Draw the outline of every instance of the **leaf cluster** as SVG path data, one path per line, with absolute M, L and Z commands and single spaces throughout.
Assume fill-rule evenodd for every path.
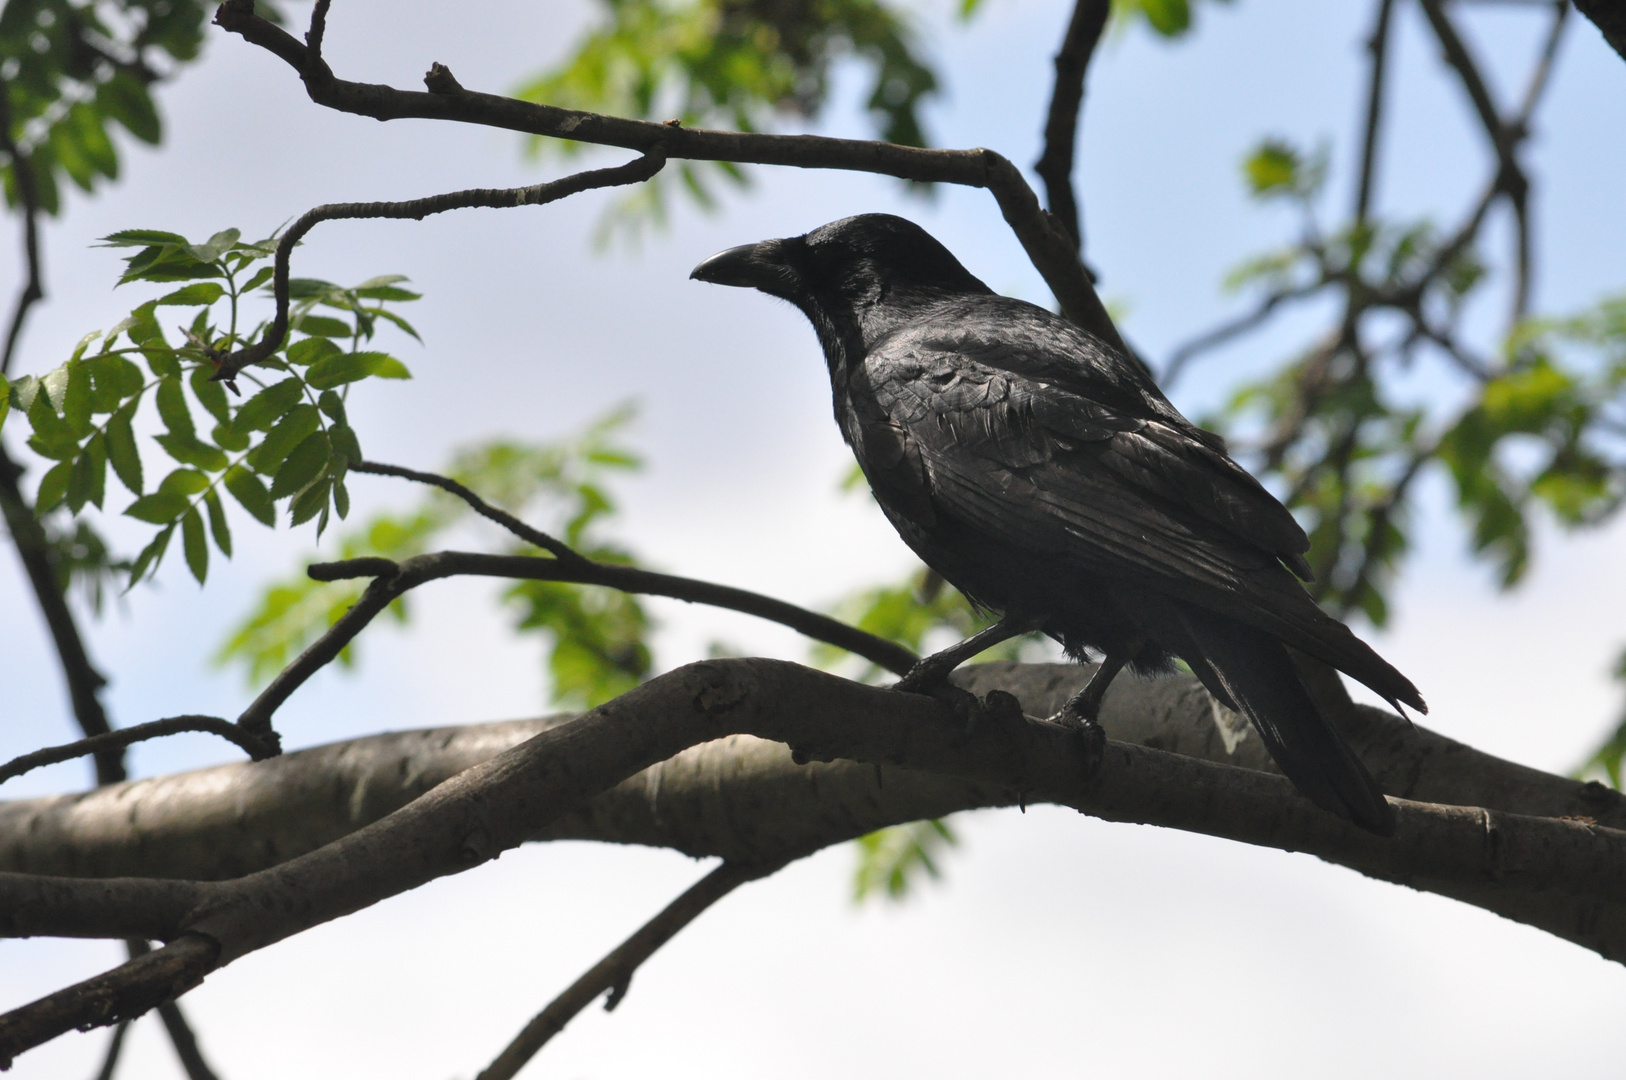
M 34 506 L 41 517 L 62 506 L 77 518 L 88 504 L 101 509 L 108 495 L 108 470 L 135 498 L 122 513 L 157 529 L 128 570 L 131 585 L 156 571 L 177 531 L 187 565 L 200 584 L 207 576 L 211 544 L 229 558 L 233 542 L 223 492 L 263 525 L 274 526 L 280 501 L 294 525 L 315 519 L 320 533 L 333 513 L 344 518 L 350 505 L 345 479 L 349 464 L 362 459 L 359 441 L 346 416 L 350 385 L 367 378 L 408 379 L 407 367 L 387 353 L 367 348 L 382 320 L 417 335 L 389 305 L 416 299 L 395 277 L 380 277 L 347 289 L 319 280 L 294 281 L 289 336 L 277 353 L 240 376 L 252 388 L 245 400 L 235 401 L 215 377 L 220 359 L 264 330 L 264 321 L 245 329 L 244 299 L 270 281 L 274 242 L 242 243 L 237 229 L 228 229 L 199 244 L 162 230 L 126 230 L 105 238 L 109 247 L 133 249 L 119 282 L 186 283 L 141 305 L 108 332 L 87 334 L 64 364 L 44 375 L 20 378 L 8 387 L 8 404 L 30 427 L 29 448 L 53 463 L 40 480 Z M 150 438 L 171 462 L 162 478 L 150 486 L 138 436 L 139 419 L 149 403 L 162 430 Z M 164 328 L 173 308 L 182 319 L 171 339 Z
M 1325 293 L 1341 296 L 1345 310 L 1335 328 L 1270 377 L 1241 387 L 1211 426 L 1260 432 L 1251 442 L 1264 474 L 1275 479 L 1310 535 L 1317 598 L 1342 616 L 1360 610 L 1377 626 L 1387 621 L 1389 587 L 1410 544 L 1410 493 L 1418 477 L 1433 469 L 1448 476 L 1469 529 L 1471 550 L 1494 566 L 1503 588 L 1517 583 L 1529 564 L 1533 512 L 1541 507 L 1567 528 L 1596 524 L 1618 509 L 1626 476 L 1617 417 L 1622 405 L 1622 355 L 1626 350 L 1626 305 L 1611 299 L 1574 318 L 1518 322 L 1497 357 L 1478 357 L 1460 341 L 1464 308 L 1490 277 L 1470 243 L 1442 235 L 1428 222 L 1360 221 L 1323 234 L 1315 219 L 1315 202 L 1325 177 L 1326 155 L 1307 155 L 1280 140 L 1268 140 L 1244 160 L 1243 173 L 1250 192 L 1260 199 L 1289 198 L 1303 210 L 1306 224 L 1296 244 L 1246 261 L 1227 278 L 1228 287 L 1260 289 L 1267 303 Z M 1422 356 L 1443 364 L 1443 374 L 1459 385 L 1455 403 L 1402 401 L 1393 389 Z M 1402 332 L 1382 341 L 1362 331 L 1362 319 L 1376 311 L 1399 317 Z

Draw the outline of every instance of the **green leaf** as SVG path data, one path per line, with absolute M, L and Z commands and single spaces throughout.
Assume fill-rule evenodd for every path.
M 1300 183 L 1301 157 L 1293 147 L 1279 140 L 1266 140 L 1244 162 L 1243 169 L 1251 193 L 1256 197 L 1263 197 L 1278 193 L 1296 191 Z
M 203 244 L 190 246 L 187 250 L 190 255 L 201 263 L 213 263 L 239 242 L 241 231 L 232 227 L 215 234 Z
M 342 351 L 332 340 L 326 337 L 313 337 L 294 343 L 288 347 L 286 353 L 289 363 L 298 366 L 306 366 L 330 357 L 341 355 Z
M 275 526 L 275 510 L 273 502 L 263 483 L 249 470 L 241 466 L 232 466 L 224 475 L 224 485 L 243 508 L 264 525 Z
M 312 365 L 307 373 L 307 379 L 312 388 L 329 389 L 371 376 L 396 379 L 410 378 L 410 373 L 399 360 L 380 352 L 354 352 L 330 356 Z
M 81 362 L 71 362 L 67 365 L 68 375 L 61 406 L 65 422 L 76 438 L 84 438 L 92 429 L 92 384 L 89 369 Z
M 42 478 L 35 496 L 35 515 L 42 516 L 63 502 L 72 479 L 74 467 L 72 461 L 61 461 L 46 472 Z
M 264 430 L 272 426 L 300 401 L 303 391 L 303 383 L 296 377 L 290 377 L 258 392 L 239 408 L 232 423 L 238 429 L 247 431 Z
M 130 229 L 116 232 L 101 238 L 102 242 L 100 246 L 115 247 L 186 246 L 188 242 L 182 235 L 160 230 Z
M 51 409 L 60 414 L 63 409 L 71 373 L 69 365 L 65 364 L 45 374 L 40 381 Z
M 232 555 L 232 541 L 229 527 L 222 502 L 217 491 L 212 488 L 204 493 L 204 501 L 207 509 L 211 533 L 218 549 L 228 558 Z
M 195 397 L 216 420 L 223 423 L 229 422 L 231 418 L 230 404 L 222 383 L 213 380 L 210 366 L 200 365 L 193 369 L 188 381 Z
M 133 418 L 139 401 L 132 401 L 113 414 L 105 428 L 108 456 L 118 478 L 133 495 L 141 496 L 143 488 L 143 476 L 142 465 L 132 427 Z
M 297 526 L 320 514 L 324 516 L 318 527 L 319 533 L 325 525 L 328 497 L 331 486 L 331 478 L 324 477 L 303 491 L 291 504 L 290 515 L 291 524 Z
M 323 472 L 331 456 L 331 448 L 327 434 L 321 430 L 310 434 L 292 450 L 276 473 L 270 496 L 275 500 L 291 495 L 303 489 Z
M 208 306 L 219 300 L 225 293 L 225 288 L 215 281 L 200 281 L 182 287 L 156 300 L 157 306 Z
M 319 337 L 345 339 L 354 336 L 355 330 L 353 325 L 331 317 L 305 314 L 290 321 L 293 329 L 306 334 Z
M 211 436 L 215 443 L 224 450 L 232 452 L 239 452 L 247 449 L 251 441 L 250 436 L 231 424 L 216 424 L 211 432 Z
M 158 492 L 168 494 L 178 494 L 188 496 L 199 494 L 210 486 L 209 477 L 193 469 L 180 468 L 171 471 L 159 484 Z
M 262 443 L 248 454 L 247 463 L 258 472 L 268 475 L 276 473 L 289 453 L 320 426 L 320 414 L 316 407 L 307 403 L 302 403 L 293 407 L 267 434 Z
M 181 521 L 184 556 L 189 569 L 201 586 L 207 577 L 209 557 L 207 540 L 204 524 L 198 510 L 194 507 L 187 510 Z
M 105 442 L 101 433 L 97 433 L 87 442 L 84 451 L 73 461 L 73 469 L 65 499 L 71 512 L 77 515 L 88 502 L 100 508 L 104 500 L 107 457 Z
M 861 837 L 854 843 L 859 857 L 854 876 L 854 902 L 859 903 L 873 895 L 883 894 L 893 901 L 905 899 L 922 874 L 933 880 L 942 877 L 937 862 L 943 851 L 959 844 L 955 835 L 944 820 L 926 820 L 880 830 Z
M 264 266 L 239 287 L 239 294 L 245 294 L 267 283 L 274 275 L 274 268 L 270 266 Z
M 397 283 L 409 280 L 405 275 L 385 275 L 370 279 L 355 287 L 352 291 L 357 297 L 382 301 L 401 302 L 413 301 L 421 298 L 421 294 L 395 287 Z
M 101 336 L 101 331 L 92 331 L 80 339 L 75 348 L 70 358 L 70 363 L 78 361 L 83 357 L 86 350 L 91 343 Z
M 156 492 L 137 499 L 131 506 L 124 511 L 125 515 L 153 524 L 164 525 L 170 524 L 186 511 L 190 501 L 183 495 L 170 492 Z
M 228 459 L 223 451 L 200 440 L 194 436 L 171 434 L 153 436 L 155 440 L 175 460 L 181 464 L 192 465 L 210 472 L 217 472 L 227 467 Z
M 154 570 L 161 561 L 174 531 L 174 524 L 162 529 L 138 556 L 131 568 L 130 577 L 130 586 L 137 584 L 150 572 Z
M 182 384 L 179 378 L 165 378 L 160 381 L 155 397 L 160 417 L 171 434 L 190 438 L 195 437 L 195 429 L 190 412 L 186 404 Z
M 146 87 L 136 78 L 122 70 L 116 70 L 111 78 L 97 86 L 95 99 L 97 108 L 105 115 L 121 124 L 136 138 L 150 145 L 156 145 L 160 140 L 162 131 L 160 119 Z M 150 238 L 153 234 L 149 233 L 140 243 L 162 242 Z M 179 237 L 174 237 L 174 241 L 185 242 Z M 173 234 L 156 234 L 160 236 L 173 236 Z

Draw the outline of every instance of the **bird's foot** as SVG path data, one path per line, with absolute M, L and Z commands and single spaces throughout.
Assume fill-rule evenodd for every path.
M 1090 709 L 1088 714 L 1079 707 L 1080 703 L 1076 698 L 1066 703 L 1060 711 L 1048 718 L 1050 722 L 1069 729 L 1075 733 L 1082 747 L 1088 775 L 1093 775 L 1099 767 L 1104 755 L 1107 739 L 1104 729 Z

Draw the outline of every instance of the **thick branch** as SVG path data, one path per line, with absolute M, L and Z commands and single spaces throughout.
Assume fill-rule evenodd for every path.
M 1002 156 L 990 150 L 930 150 L 875 141 L 693 129 L 559 108 L 466 90 L 438 63 L 426 78 L 430 93 L 339 80 L 320 58 L 312 58 L 306 45 L 271 23 L 254 15 L 251 0 L 227 0 L 216 12 L 215 23 L 280 57 L 299 73 L 313 102 L 327 107 L 380 120 L 415 118 L 460 122 L 680 158 L 868 172 L 919 181 L 950 183 L 988 189 L 1030 258 L 1056 296 L 1065 315 L 1101 339 L 1129 354 L 1078 258 L 1073 238 L 1047 217 L 1018 169 Z
M 790 743 L 803 758 L 865 762 L 972 783 L 1012 801 L 1054 801 L 1107 819 L 1155 824 L 1321 856 L 1372 876 L 1456 897 L 1577 941 L 1612 958 L 1626 957 L 1626 833 L 1585 821 L 1397 800 L 1397 839 L 1375 839 L 1312 807 L 1279 777 L 1113 740 L 1097 773 L 1081 740 L 1068 729 L 1022 717 L 996 697 L 973 730 L 937 700 L 862 686 L 782 661 L 708 661 L 671 672 L 582 717 L 544 729 L 525 743 L 455 776 L 384 819 L 271 869 L 219 884 L 193 883 L 203 899 L 173 930 L 217 942 L 221 952 L 194 974 L 442 875 L 463 871 L 541 833 L 619 782 L 687 748 L 736 732 Z M 0 1020 L 0 1058 L 38 1043 L 48 1030 L 26 1010 Z M 1505 765 L 1502 774 L 1523 772 L 1538 804 L 1560 788 L 1610 809 L 1617 801 L 1579 785 Z M 1406 736 L 1397 721 L 1350 732 L 1368 754 Z M 118 991 L 130 998 L 153 990 L 139 979 L 122 975 Z M 1425 757 L 1411 761 L 1411 787 L 1441 763 Z M 105 1023 L 124 1013 L 103 1010 L 75 1022 Z M 1474 753 L 1433 737 L 1441 754 Z M 86 881 L 87 897 L 111 885 Z M 1170 680 L 1125 686 L 1168 687 Z
M 56 575 L 46 534 L 20 487 L 21 467 L 15 463 L 0 443 L 0 510 L 45 620 L 62 667 L 75 718 L 86 736 L 104 735 L 112 730 L 98 695 L 107 680 L 92 666 L 74 617 Z M 95 761 L 98 784 L 116 783 L 126 778 L 122 752 L 114 748 L 97 752 Z
M 1110 0 L 1077 0 L 1061 47 L 1054 59 L 1055 81 L 1044 132 L 1045 144 L 1043 154 L 1035 165 L 1035 171 L 1044 182 L 1049 210 L 1073 238 L 1077 248 L 1082 253 L 1084 234 L 1072 180 L 1076 154 L 1076 140 L 1088 66 L 1105 27 L 1111 8 Z

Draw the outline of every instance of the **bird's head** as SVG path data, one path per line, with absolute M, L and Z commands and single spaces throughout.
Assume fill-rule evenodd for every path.
M 891 214 L 866 214 L 839 220 L 797 237 L 768 240 L 725 250 L 701 262 L 690 274 L 693 279 L 730 286 L 751 287 L 793 303 L 807 314 L 823 336 L 827 328 L 860 329 L 867 338 L 889 321 L 889 311 L 901 315 L 923 303 L 937 303 L 957 295 L 987 295 L 991 290 L 967 271 L 945 247 L 916 224 Z

